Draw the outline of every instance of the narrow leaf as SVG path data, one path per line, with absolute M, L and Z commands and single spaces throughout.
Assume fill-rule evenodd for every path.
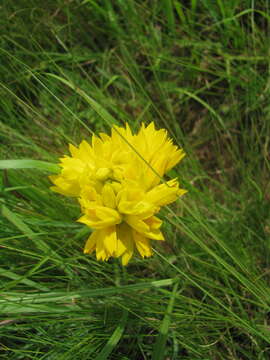
M 0 160 L 0 169 L 34 169 L 48 171 L 54 173 L 59 173 L 60 169 L 60 167 L 56 164 L 38 160 L 24 159 L 17 159 L 13 160 Z
M 11 271 L 0 267 L 0 277 L 6 277 L 10 279 L 14 280 L 19 283 L 21 282 L 22 283 L 33 288 L 35 288 L 42 291 L 49 291 L 49 288 L 45 286 L 41 285 L 36 282 L 29 279 L 28 279 L 24 276 L 19 275 Z
M 127 311 L 125 310 L 119 324 L 116 328 L 108 341 L 102 350 L 99 354 L 95 359 L 96 360 L 106 360 L 111 353 L 114 349 L 118 343 L 124 331 L 125 326 L 127 321 Z
M 160 360 L 165 359 L 165 355 L 166 343 L 168 336 L 169 328 L 171 320 L 171 316 L 173 309 L 175 299 L 178 287 L 178 286 L 177 282 L 174 286 L 168 306 L 163 319 L 162 323 L 160 327 L 159 334 L 156 342 L 154 346 L 153 356 L 152 359 L 155 360 Z

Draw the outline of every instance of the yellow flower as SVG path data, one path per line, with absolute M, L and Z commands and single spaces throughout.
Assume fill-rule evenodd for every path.
M 84 140 L 77 148 L 70 144 L 70 156 L 66 156 L 60 159 L 61 174 L 49 177 L 54 184 L 52 190 L 68 196 L 74 196 L 78 198 L 82 211 L 82 216 L 77 220 L 85 224 L 94 230 L 85 245 L 84 252 L 89 253 L 96 251 L 97 260 L 107 260 L 111 257 L 121 257 L 123 266 L 127 264 L 136 249 L 142 257 L 148 257 L 152 255 L 151 240 L 165 240 L 160 229 L 162 222 L 156 215 L 162 207 L 174 201 L 185 193 L 185 189 L 179 189 L 177 178 L 160 184 L 163 175 L 178 163 L 185 155 L 182 149 L 177 148 L 168 137 L 166 130 L 156 130 L 153 123 L 146 127 L 143 124 L 137 135 L 133 135 L 128 125 L 124 128 L 116 126 L 112 128 L 111 136 L 101 133 L 99 137 L 93 136 L 91 145 Z

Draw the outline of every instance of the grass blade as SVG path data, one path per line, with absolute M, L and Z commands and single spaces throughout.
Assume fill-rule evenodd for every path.
M 18 283 L 20 283 L 20 282 L 30 287 L 35 288 L 42 291 L 49 291 L 49 288 L 45 286 L 41 285 L 36 282 L 26 278 L 26 277 L 19 275 L 9 270 L 2 268 L 0 268 L 0 277 L 6 277 L 10 279 L 14 280 Z
M 12 160 L 0 160 L 0 169 L 34 169 L 52 172 L 53 173 L 59 173 L 60 169 L 58 165 L 56 164 L 38 160 L 24 159 L 16 159 Z
M 45 242 L 32 231 L 23 221 L 18 215 L 11 211 L 4 205 L 2 205 L 2 215 L 12 223 L 26 236 L 31 240 L 33 241 L 37 248 L 50 258 L 50 260 L 52 260 L 55 262 L 68 273 L 71 274 L 70 270 L 63 264 L 63 260 L 60 255 L 59 255 Z
M 96 360 L 106 360 L 111 353 L 114 349 L 120 340 L 124 331 L 125 326 L 127 321 L 128 316 L 127 315 L 128 313 L 125 309 L 124 312 L 119 324 L 111 336 L 103 349 L 95 359 Z
M 178 284 L 176 283 L 173 288 L 173 289 L 168 306 L 161 324 L 158 337 L 154 346 L 152 359 L 155 360 L 161 360 L 165 358 L 166 343 L 168 336 L 169 328 L 171 320 L 171 316 L 173 309 L 176 295 L 178 287 Z

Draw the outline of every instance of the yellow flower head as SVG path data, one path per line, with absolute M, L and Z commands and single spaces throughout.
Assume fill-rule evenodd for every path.
M 178 149 L 168 137 L 166 130 L 156 130 L 153 123 L 145 127 L 144 123 L 137 134 L 133 135 L 128 125 L 124 128 L 113 126 L 111 136 L 101 133 L 99 137 L 93 136 L 91 146 L 87 141 L 82 141 L 78 148 L 70 144 L 70 156 L 66 156 L 60 159 L 61 174 L 49 177 L 54 184 L 51 189 L 64 195 L 77 197 L 81 206 L 82 214 L 78 221 L 85 224 L 94 230 L 85 245 L 84 252 L 89 253 L 96 251 L 97 260 L 107 260 L 111 257 L 121 257 L 123 266 L 127 264 L 136 248 L 142 257 L 148 257 L 152 255 L 150 240 L 164 240 L 160 227 L 162 222 L 156 215 L 159 211 L 161 206 L 167 205 L 183 195 L 186 191 L 179 188 L 177 178 L 160 184 L 163 175 L 178 163 L 185 155 L 182 149 Z

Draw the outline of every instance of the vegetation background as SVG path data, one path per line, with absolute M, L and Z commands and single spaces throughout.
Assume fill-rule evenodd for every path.
M 134 258 L 125 269 L 114 258 L 107 263 L 97 262 L 94 256 L 87 256 L 81 253 L 89 230 L 74 221 L 79 215 L 78 203 L 50 191 L 49 171 L 33 169 L 15 169 L 1 170 L 0 265 L 0 359 L 33 360 L 119 359 L 266 360 L 270 358 L 269 277 L 270 267 L 270 198 L 269 194 L 270 92 L 269 65 L 270 5 L 267 0 L 138 0 L 9 0 L 1 3 L 0 76 L 0 153 L 1 159 L 36 159 L 56 163 L 59 157 L 68 152 L 68 143 L 76 144 L 101 130 L 109 133 L 112 123 L 123 124 L 127 121 L 135 131 L 142 122 L 154 121 L 158 128 L 166 128 L 176 144 L 184 148 L 188 155 L 169 176 L 178 176 L 183 187 L 189 191 L 179 202 L 162 212 L 163 228 L 167 243 L 154 245 L 156 254 L 150 259 Z M 92 98 L 100 105 L 99 110 L 91 105 Z

